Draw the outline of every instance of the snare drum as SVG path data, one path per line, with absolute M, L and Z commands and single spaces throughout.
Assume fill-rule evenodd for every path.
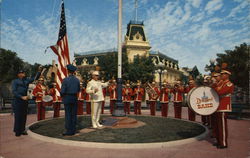
M 42 97 L 43 105 L 46 106 L 51 106 L 53 101 L 53 97 L 49 95 L 46 95 Z
M 187 100 L 188 106 L 195 112 L 200 115 L 210 115 L 217 111 L 217 110 L 219 106 L 219 97 L 215 90 L 210 87 L 206 86 L 201 86 L 199 87 L 194 88 L 188 93 Z

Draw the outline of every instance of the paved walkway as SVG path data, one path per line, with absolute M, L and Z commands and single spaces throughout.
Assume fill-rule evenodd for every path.
M 28 136 L 15 137 L 12 131 L 13 127 L 13 116 L 9 114 L 0 114 L 0 158 L 250 158 L 250 121 L 244 120 L 228 120 L 229 130 L 229 148 L 225 149 L 218 149 L 211 144 L 213 140 L 209 136 L 204 140 L 199 141 L 188 144 L 177 146 L 164 148 L 148 149 L 103 149 L 91 148 L 75 147 L 62 145 L 51 143 L 44 142 Z M 36 114 L 32 114 L 28 116 L 27 125 L 31 123 L 36 121 Z M 185 107 L 183 110 L 183 118 L 186 119 L 187 117 L 187 110 Z M 169 112 L 169 116 L 173 118 L 173 109 L 174 108 L 170 107 Z M 52 114 L 51 112 L 46 112 L 46 118 L 51 118 Z M 149 115 L 149 110 L 143 110 L 142 114 Z M 200 116 L 196 119 L 200 122 Z M 108 115 L 108 110 L 104 112 Z M 158 111 L 156 115 L 161 115 Z

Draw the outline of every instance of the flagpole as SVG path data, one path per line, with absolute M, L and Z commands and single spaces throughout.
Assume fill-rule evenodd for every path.
M 113 116 L 119 116 L 117 117 L 125 116 L 124 110 L 123 105 L 124 107 L 122 100 L 122 0 L 119 0 L 118 18 L 118 70 L 117 87 L 117 94 L 118 94 L 116 103 L 116 107 L 114 111 Z

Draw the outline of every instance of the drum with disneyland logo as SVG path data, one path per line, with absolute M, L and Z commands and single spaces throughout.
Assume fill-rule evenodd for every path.
M 217 110 L 219 106 L 219 97 L 216 91 L 210 87 L 206 86 L 201 86 L 199 87 L 194 88 L 188 93 L 187 100 L 188 106 L 196 113 L 200 115 L 210 115 L 217 111 Z

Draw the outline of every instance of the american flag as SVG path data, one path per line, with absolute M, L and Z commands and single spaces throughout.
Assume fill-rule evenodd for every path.
M 66 23 L 64 7 L 64 1 L 62 0 L 61 9 L 61 13 L 60 24 L 58 40 L 56 45 L 50 47 L 58 57 L 58 67 L 56 81 L 56 92 L 57 96 L 60 96 L 60 90 L 62 82 L 62 81 L 66 76 L 67 78 L 67 72 L 66 65 L 70 64 L 70 60 L 69 53 L 67 36 L 66 29 Z

